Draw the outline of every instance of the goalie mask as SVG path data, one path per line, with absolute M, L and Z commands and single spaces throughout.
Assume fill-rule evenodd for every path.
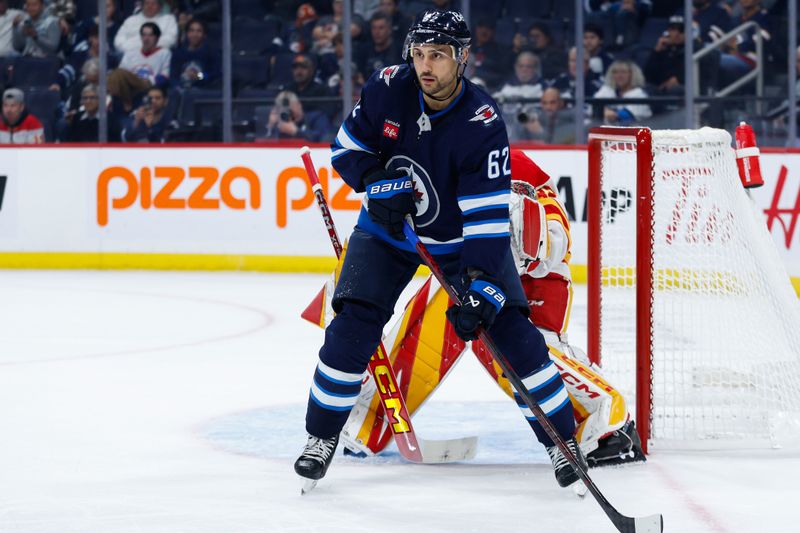
M 471 41 L 471 34 L 463 16 L 457 11 L 447 11 L 427 10 L 419 15 L 409 30 L 405 40 L 402 52 L 402 56 L 413 72 L 414 68 L 412 49 L 417 46 L 430 45 L 434 44 L 451 46 L 453 50 L 453 58 L 458 64 L 457 77 L 458 81 L 462 78 L 466 67 L 466 53 Z

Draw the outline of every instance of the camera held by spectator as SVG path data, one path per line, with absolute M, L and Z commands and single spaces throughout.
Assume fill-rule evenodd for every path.
M 317 110 L 305 110 L 302 103 L 296 94 L 290 91 L 283 91 L 276 96 L 274 105 L 270 113 L 267 125 L 266 138 L 275 138 L 303 139 L 313 141 L 319 141 L 331 132 L 332 127 L 329 120 L 324 112 Z

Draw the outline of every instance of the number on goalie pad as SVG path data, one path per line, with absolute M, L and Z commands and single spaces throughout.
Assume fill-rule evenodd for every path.
M 512 181 L 512 192 L 509 203 L 509 214 L 511 225 L 512 252 L 520 274 L 531 272 L 548 256 L 549 236 L 545 209 L 537 199 L 537 193 L 533 186 L 521 181 Z

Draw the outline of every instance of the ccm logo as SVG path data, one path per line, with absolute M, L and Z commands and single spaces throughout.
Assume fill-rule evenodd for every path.
M 97 181 L 97 221 L 99 226 L 107 226 L 110 209 L 122 210 L 131 207 L 138 199 L 142 209 L 220 209 L 221 203 L 231 209 L 242 210 L 247 207 L 247 199 L 234 196 L 231 184 L 236 180 L 244 180 L 249 187 L 249 202 L 252 209 L 259 209 L 261 201 L 260 182 L 257 173 L 246 167 L 233 167 L 224 172 L 220 179 L 220 171 L 214 167 L 165 167 L 142 167 L 138 177 L 127 167 L 109 167 L 101 172 Z M 120 180 L 126 183 L 126 192 L 121 196 L 110 199 L 109 186 L 113 180 Z M 177 196 L 176 190 L 188 176 L 194 188 L 188 197 Z M 219 192 L 216 196 L 210 191 L 219 180 Z

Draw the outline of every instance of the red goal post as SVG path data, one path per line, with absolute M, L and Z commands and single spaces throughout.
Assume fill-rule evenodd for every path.
M 637 325 L 636 344 L 636 411 L 635 415 L 644 453 L 648 453 L 648 444 L 650 433 L 651 394 L 652 370 L 651 366 L 652 338 L 652 256 L 649 251 L 652 247 L 652 211 L 650 207 L 652 200 L 651 178 L 653 165 L 652 154 L 652 138 L 649 128 L 598 127 L 591 129 L 589 136 L 589 182 L 587 195 L 588 235 L 587 282 L 588 286 L 588 329 L 587 336 L 589 357 L 595 364 L 601 364 L 600 309 L 602 281 L 601 266 L 601 227 L 599 223 L 602 212 L 602 193 L 600 185 L 602 143 L 615 141 L 632 145 L 637 153 L 636 166 L 637 202 L 636 251 L 636 269 L 638 274 L 636 282 Z

